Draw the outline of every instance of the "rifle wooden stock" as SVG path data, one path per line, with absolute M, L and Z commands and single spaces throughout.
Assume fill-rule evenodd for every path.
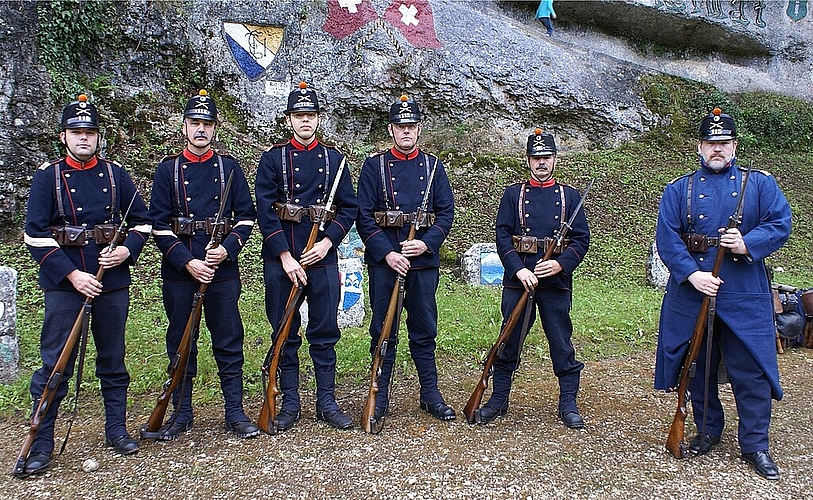
M 676 411 L 671 424 L 665 447 L 675 458 L 680 459 L 684 458 L 686 454 L 684 442 L 685 421 L 687 417 L 686 397 L 690 376 L 700 350 L 701 345 L 706 334 L 706 323 L 708 319 L 710 298 L 706 295 L 702 302 L 690 341 L 689 348 L 681 370 L 678 387 L 678 401 Z M 745 175 L 736 211 L 729 219 L 726 229 L 737 228 L 741 220 L 746 189 L 750 175 L 751 168 L 750 165 Z M 719 246 L 711 272 L 712 276 L 717 277 L 728 249 L 724 246 Z
M 705 296 L 702 302 L 701 306 L 690 342 L 690 346 L 681 371 L 678 388 L 678 403 L 665 446 L 674 457 L 680 459 L 684 458 L 686 450 L 683 441 L 684 437 L 685 423 L 688 414 L 687 410 L 686 397 L 692 367 L 698 357 L 701 345 L 705 336 L 706 324 L 708 316 L 709 297 Z M 722 246 L 718 251 L 718 256 L 724 254 Z M 717 261 L 723 259 L 717 258 L 715 262 L 715 268 L 718 268 Z
M 156 406 L 151 413 L 147 423 L 140 428 L 140 438 L 145 439 L 156 439 L 160 436 L 159 429 L 164 425 L 164 417 L 173 392 L 178 386 L 185 375 L 192 344 L 199 329 L 202 307 L 208 287 L 208 283 L 201 283 L 198 290 L 193 297 L 192 309 L 188 318 L 186 326 L 173 360 L 169 368 L 169 378 L 164 384 L 163 389 L 157 400 Z
M 480 406 L 485 389 L 488 387 L 488 380 L 492 372 L 494 363 L 500 350 L 509 339 L 515 327 L 519 317 L 522 313 L 528 301 L 529 293 L 527 292 L 522 295 L 503 326 L 496 341 L 491 348 L 483 363 L 483 370 L 477 384 L 468 401 L 463 411 L 468 423 L 472 424 L 476 422 L 476 412 Z
M 404 277 L 399 276 L 394 285 L 375 352 L 372 359 L 370 385 L 362 416 L 362 427 L 365 432 L 375 434 L 379 433 L 382 428 L 381 423 L 375 421 L 375 406 L 377 393 L 379 392 L 378 379 L 391 335 L 393 325 L 400 321 L 400 306 L 403 302 L 404 284 Z
M 264 398 L 258 418 L 257 424 L 260 429 L 269 434 L 273 435 L 277 433 L 276 410 L 276 399 L 280 392 L 277 381 L 277 373 L 282 353 L 290 333 L 291 325 L 296 306 L 303 292 L 303 286 L 297 282 L 292 286 L 280 324 L 277 335 L 267 356 L 262 370 L 268 381 L 264 394 Z M 313 248 L 319 231 L 319 222 L 313 222 L 304 253 Z M 304 270 L 308 266 L 303 266 Z
M 25 476 L 24 467 L 35 438 L 43 417 L 48 410 L 55 396 L 57 389 L 61 383 L 64 372 L 81 336 L 84 317 L 93 299 L 90 297 L 86 297 L 81 309 L 75 320 L 60 354 L 45 386 L 36 408 L 31 418 L 29 429 L 19 453 L 12 474 L 20 478 Z M 100 266 L 95 277 L 97 281 L 101 282 L 105 269 Z M 117 231 L 114 241 L 119 236 Z
M 376 396 L 379 391 L 378 380 L 383 360 L 391 335 L 392 326 L 400 324 L 400 315 L 405 289 L 404 277 L 398 276 L 394 284 L 387 310 L 371 364 L 371 370 L 370 385 L 367 398 L 365 402 L 361 420 L 362 429 L 368 433 L 375 434 L 380 433 L 383 427 L 383 422 L 375 420 L 375 408 Z M 425 213 L 425 207 L 430 189 L 426 189 L 424 201 L 417 213 L 415 222 L 410 226 L 407 241 L 414 240 L 418 227 Z M 430 187 L 435 170 L 433 170 L 429 183 Z M 434 165 L 437 166 L 437 160 Z

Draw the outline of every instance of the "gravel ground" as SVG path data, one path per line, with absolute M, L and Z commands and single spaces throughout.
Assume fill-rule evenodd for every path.
M 548 364 L 522 366 L 515 383 L 508 415 L 487 426 L 469 426 L 462 417 L 451 423 L 438 422 L 417 409 L 417 380 L 400 378 L 395 386 L 391 411 L 382 434 L 371 436 L 359 430 L 336 431 L 315 420 L 311 396 L 302 393 L 305 403 L 302 419 L 289 432 L 243 441 L 225 433 L 220 405 L 196 408 L 196 427 L 173 443 L 141 442 L 141 452 L 131 457 L 119 457 L 103 447 L 101 412 L 86 404 L 75 422 L 67 450 L 46 475 L 19 481 L 6 473 L 0 481 L 0 498 L 160 498 L 255 499 L 272 497 L 297 498 L 475 498 L 749 498 L 782 499 L 813 498 L 813 443 L 810 402 L 813 391 L 813 350 L 793 349 L 779 356 L 785 399 L 774 406 L 770 449 L 781 470 L 780 482 L 763 481 L 740 459 L 736 438 L 736 413 L 729 387 L 722 391 L 728 421 L 721 445 L 708 455 L 678 462 L 662 447 L 675 410 L 676 396 L 652 391 L 652 353 L 586 364 L 579 401 L 587 425 L 581 430 L 568 430 L 555 419 L 557 386 Z M 446 367 L 440 383 L 447 400 L 460 412 L 480 372 L 476 366 Z M 23 418 L 0 420 L 0 447 L 9 473 L 27 428 Z M 340 386 L 340 405 L 358 419 L 367 388 Z M 138 396 L 128 424 L 133 434 L 148 418 L 154 396 Z M 88 474 L 81 469 L 84 459 L 98 459 L 101 468 Z M 258 397 L 247 402 L 248 414 L 256 416 L 261 402 Z M 686 437 L 695 433 L 689 422 Z

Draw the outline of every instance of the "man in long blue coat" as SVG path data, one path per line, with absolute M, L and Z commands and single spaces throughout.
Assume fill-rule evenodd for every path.
M 66 157 L 43 164 L 34 175 L 26 215 L 25 244 L 39 267 L 39 284 L 45 294 L 45 311 L 40 340 L 40 353 L 44 364 L 32 376 L 30 390 L 36 409 L 84 300 L 92 298 L 90 330 L 97 351 L 96 368 L 104 401 L 106 444 L 123 456 L 138 452 L 138 445 L 127 432 L 125 415 L 130 378 L 125 365 L 125 329 L 129 304 L 130 266 L 134 265 L 152 228 L 147 209 L 131 178 L 121 165 L 97 156 L 99 145 L 99 113 L 84 94 L 63 109 L 60 138 L 66 149 Z M 18 477 L 42 473 L 51 465 L 54 446 L 54 425 L 60 403 L 66 395 L 77 353 L 75 348 L 55 390 L 54 398 L 41 417 L 40 424 L 22 471 L 14 471 Z M 130 231 L 112 252 L 108 250 L 116 227 L 126 213 Z M 95 278 L 101 266 L 105 271 L 102 282 Z
M 689 383 L 693 414 L 699 433 L 690 441 L 689 450 L 695 454 L 705 454 L 720 443 L 724 425 L 724 417 L 716 383 L 718 366 L 723 359 L 736 402 L 739 419 L 738 439 L 743 459 L 754 467 L 759 476 L 774 480 L 779 479 L 779 470 L 768 452 L 772 399 L 780 400 L 782 396 L 775 347 L 775 331 L 770 284 L 763 260 L 783 245 L 789 237 L 791 228 L 791 210 L 780 188 L 769 173 L 753 170 L 745 187 L 743 181 L 745 169 L 736 164 L 736 124 L 732 117 L 715 108 L 700 124 L 698 149 L 700 168 L 671 182 L 665 189 L 660 206 L 656 237 L 658 252 L 671 273 L 661 311 L 654 388 L 669 391 L 677 387 L 681 368 L 704 296 L 717 297 L 713 331 L 706 334 L 698 356 L 695 374 Z M 726 229 L 729 219 L 736 211 L 740 195 L 745 192 L 742 221 L 737 228 Z M 727 249 L 717 277 L 711 272 L 719 248 Z M 706 378 L 706 342 L 712 338 L 709 382 Z
M 437 331 L 437 305 L 435 296 L 439 281 L 440 249 L 452 226 L 454 211 L 453 193 L 442 162 L 421 150 L 418 145 L 422 129 L 421 112 L 417 103 L 404 95 L 390 107 L 388 131 L 393 141 L 392 147 L 369 158 L 364 163 L 359 179 L 359 213 L 357 223 L 358 232 L 365 245 L 365 261 L 368 266 L 372 319 L 370 329 L 372 354 L 377 345 L 393 288 L 398 275 L 405 277 L 405 309 L 410 353 L 415 364 L 420 384 L 420 408 L 438 419 L 445 421 L 456 418 L 454 410 L 446 404 L 439 390 L 435 354 Z M 380 422 L 388 411 L 390 381 L 395 359 L 397 339 L 392 337 L 377 381 L 379 388 L 375 405 L 375 419 Z M 423 201 L 427 188 L 429 193 L 427 210 L 431 215 L 422 222 L 413 240 L 408 240 L 410 225 Z
M 337 149 L 320 141 L 316 136 L 322 109 L 316 92 L 304 82 L 290 93 L 286 110 L 286 123 L 292 130 L 292 139 L 269 148 L 260 159 L 255 190 L 258 207 L 258 221 L 263 237 L 262 253 L 265 287 L 266 314 L 276 337 L 292 284 L 297 282 L 305 288 L 293 316 L 290 333 L 279 364 L 279 387 L 282 393 L 282 407 L 277 416 L 277 430 L 288 430 L 300 416 L 298 351 L 301 345 L 299 306 L 306 296 L 308 300 L 308 325 L 305 333 L 314 367 L 316 382 L 316 419 L 342 430 L 353 427 L 352 419 L 340 409 L 335 399 L 336 352 L 335 347 L 340 338 L 338 323 L 338 308 L 341 284 L 339 278 L 337 247 L 351 228 L 357 213 L 357 203 L 349 172 L 349 166 L 342 168 L 345 156 Z M 320 232 L 312 248 L 306 248 L 314 224 L 320 222 L 318 213 L 327 203 L 334 184 L 336 188 L 332 204 L 334 208 Z
M 553 236 L 563 223 L 569 220 L 579 206 L 581 196 L 575 188 L 557 182 L 554 177 L 557 149 L 553 135 L 536 130 L 527 139 L 526 156 L 530 173 L 528 181 L 508 186 L 501 199 L 496 222 L 496 239 L 497 249 L 504 267 L 502 302 L 501 307 L 505 322 L 524 293 L 535 288 L 534 302 L 531 306 L 538 310 L 543 329 L 548 341 L 553 369 L 559 384 L 558 418 L 569 428 L 581 428 L 585 424 L 575 403 L 580 383 L 580 374 L 584 364 L 576 359 L 571 339 L 573 329 L 570 314 L 572 302 L 573 273 L 588 252 L 590 235 L 588 223 L 582 207 L 577 211 L 562 248 L 554 249 L 551 259 L 543 260 L 547 244 L 553 244 Z M 493 390 L 490 400 L 479 412 L 478 424 L 488 423 L 507 412 L 513 373 L 518 369 L 523 332 L 520 320 L 493 366 Z M 535 322 L 531 318 L 528 328 Z
M 252 230 L 256 213 L 246 178 L 237 160 L 230 156 L 217 153 L 212 147 L 217 125 L 217 110 L 214 100 L 202 89 L 199 94 L 190 99 L 185 107 L 182 128 L 187 147 L 179 154 L 166 157 L 156 169 L 149 212 L 154 220 L 153 236 L 162 254 L 163 301 L 169 324 L 166 335 L 167 351 L 170 362 L 175 359 L 192 308 L 193 298 L 203 282 L 209 284 L 203 302 L 203 313 L 209 331 L 225 406 L 225 429 L 241 438 L 251 438 L 259 435 L 259 428 L 248 419 L 243 410 L 243 350 L 244 330 L 238 306 L 241 290 L 238 257 Z M 197 338 L 193 338 L 185 376 L 173 393 L 174 415 L 159 431 L 159 440 L 170 441 L 191 428 L 194 420 L 191 400 L 193 379 L 197 373 Z M 209 246 L 215 226 L 214 220 L 224 198 L 225 202 L 222 226 L 219 233 L 220 245 Z M 225 191 L 227 180 L 233 174 L 230 192 Z

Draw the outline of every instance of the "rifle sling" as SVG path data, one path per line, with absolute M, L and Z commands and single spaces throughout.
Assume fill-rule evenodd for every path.
M 700 428 L 700 432 L 702 437 L 701 444 L 706 433 L 707 415 L 709 400 L 709 388 L 710 382 L 711 364 L 714 336 L 714 326 L 716 310 L 716 297 L 709 297 L 708 306 L 706 341 L 705 366 L 704 373 L 704 389 L 703 412 L 703 416 Z
M 530 329 L 530 320 L 532 316 L 534 305 L 535 289 L 528 292 L 528 297 L 523 316 L 523 322 L 521 327 L 520 340 L 518 347 L 517 360 L 513 373 L 515 374 L 520 365 L 522 349 Z
M 91 305 L 89 301 L 84 301 L 82 308 L 82 322 L 81 335 L 79 343 L 79 350 L 77 358 L 78 367 L 76 368 L 74 400 L 70 418 L 68 422 L 67 430 L 58 454 L 60 456 L 65 450 L 72 427 L 73 421 L 78 411 L 78 403 L 82 379 L 88 340 L 89 328 L 89 324 L 91 313 Z

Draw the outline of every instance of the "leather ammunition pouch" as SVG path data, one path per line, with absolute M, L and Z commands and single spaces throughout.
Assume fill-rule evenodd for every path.
M 302 219 L 305 209 L 303 206 L 291 203 L 282 203 L 276 202 L 273 206 L 280 220 L 300 223 Z
M 411 213 L 406 213 L 396 210 L 390 210 L 388 211 L 377 211 L 373 214 L 376 225 L 383 228 L 399 228 L 410 225 L 416 221 L 418 216 L 417 212 Z M 423 216 L 423 220 L 419 221 L 418 228 L 427 228 L 434 224 L 436 219 L 435 214 L 426 212 Z
M 710 237 L 696 233 L 683 233 L 681 237 L 690 252 L 701 253 L 706 253 L 710 247 L 717 247 L 719 243 L 719 238 L 715 237 Z
M 330 210 L 326 210 L 324 205 L 311 205 L 307 207 L 291 203 L 286 203 L 276 202 L 273 206 L 280 220 L 300 223 L 305 215 L 313 222 L 322 222 L 322 217 L 326 222 L 334 220 L 336 208 L 334 204 Z
M 182 217 L 170 217 L 169 222 L 173 232 L 177 236 L 192 236 L 201 231 L 208 235 L 214 234 L 215 224 L 215 217 L 208 217 L 203 220 L 196 220 L 192 218 L 180 216 Z M 220 224 L 221 227 L 219 233 L 222 236 L 228 234 L 232 228 L 231 221 L 227 218 L 222 218 Z
M 114 224 L 98 224 L 91 229 L 87 229 L 82 226 L 72 226 L 68 225 L 60 226 L 53 226 L 50 228 L 52 236 L 60 246 L 84 246 L 93 241 L 97 244 L 104 245 L 111 243 L 118 227 Z M 120 233 L 117 244 L 121 244 L 126 239 L 127 231 L 125 230 Z
M 520 253 L 534 254 L 538 253 L 538 238 L 534 236 L 525 236 L 513 235 L 512 238 L 512 243 L 514 248 Z
M 191 236 L 195 234 L 195 219 L 188 217 L 171 217 L 169 220 L 173 233 L 177 236 Z
M 326 223 L 334 219 L 336 214 L 336 207 L 334 204 L 329 210 L 323 205 L 310 205 L 307 209 L 307 214 L 311 221 L 315 223 L 324 221 Z
M 524 236 L 514 235 L 512 238 L 512 243 L 515 249 L 520 253 L 535 254 L 539 251 L 541 246 L 543 253 L 547 253 L 548 249 L 557 242 L 551 237 L 538 238 L 533 236 Z M 552 253 L 555 255 L 561 254 L 569 245 L 571 240 L 567 238 L 564 238 L 559 246 L 555 247 Z

